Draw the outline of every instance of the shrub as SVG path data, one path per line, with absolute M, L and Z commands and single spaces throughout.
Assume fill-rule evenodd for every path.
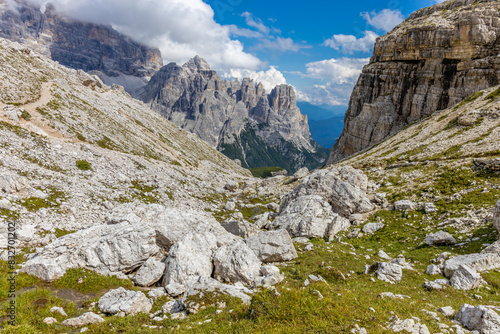
M 91 169 L 91 165 L 88 161 L 84 160 L 80 160 L 76 161 L 76 167 L 80 169 L 81 170 L 89 170 Z

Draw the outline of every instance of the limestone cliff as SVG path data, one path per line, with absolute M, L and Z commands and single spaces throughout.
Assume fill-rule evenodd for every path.
M 109 26 L 98 25 L 73 20 L 59 15 L 50 3 L 43 14 L 39 8 L 27 4 L 22 0 L 15 0 L 18 4 L 17 11 L 9 8 L 4 0 L 0 0 L 0 37 L 5 38 L 25 44 L 36 51 L 68 67 L 88 71 L 98 71 L 103 80 L 108 84 L 117 83 L 132 91 L 144 85 L 151 76 L 164 65 L 161 56 L 160 51 L 140 44 L 121 34 Z
M 391 32 L 377 40 L 370 63 L 365 67 L 353 91 L 346 116 L 344 130 L 340 138 L 332 149 L 328 163 L 333 163 L 373 145 L 398 132 L 407 125 L 425 117 L 437 110 L 441 110 L 457 103 L 473 93 L 500 83 L 500 57 L 500 18 L 498 14 L 500 9 L 500 2 L 493 0 L 478 1 L 468 0 L 453 0 L 417 11 Z
M 304 166 L 316 167 L 325 161 L 319 145 L 312 141 L 306 116 L 302 115 L 297 105 L 294 91 L 291 86 L 281 85 L 274 88 L 270 94 L 266 94 L 261 84 L 255 84 L 252 80 L 245 78 L 240 84 L 238 80 L 231 82 L 220 78 L 201 57 L 197 56 L 182 66 L 172 63 L 165 66 L 152 77 L 140 96 L 142 100 L 169 120 L 198 136 L 230 157 L 240 159 L 245 167 L 281 166 L 292 172 Z

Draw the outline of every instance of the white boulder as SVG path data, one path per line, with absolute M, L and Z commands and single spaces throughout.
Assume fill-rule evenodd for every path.
M 254 236 L 245 239 L 247 246 L 254 251 L 258 258 L 263 262 L 274 262 L 289 261 L 298 257 L 292 241 L 288 232 L 283 229 L 266 232 L 262 232 Z
M 122 287 L 117 289 L 111 290 L 100 298 L 97 305 L 102 312 L 110 314 L 115 314 L 123 312 L 127 315 L 134 315 L 138 313 L 149 313 L 152 307 L 152 303 L 143 292 L 127 290 Z
M 221 282 L 232 283 L 240 282 L 247 285 L 252 285 L 258 276 L 261 266 L 261 262 L 252 250 L 244 242 L 236 242 L 232 244 L 220 247 L 214 254 L 213 257 L 214 270 L 213 277 Z

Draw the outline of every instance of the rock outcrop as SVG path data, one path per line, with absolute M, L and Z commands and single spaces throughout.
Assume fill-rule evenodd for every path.
M 243 79 L 241 83 L 237 80 L 232 82 L 221 79 L 205 60 L 197 56 L 181 66 L 171 62 L 153 76 L 139 97 L 143 101 L 166 118 L 184 129 L 196 134 L 202 139 L 232 159 L 239 159 L 244 167 L 255 167 L 276 166 L 283 167 L 292 173 L 305 166 L 313 169 L 324 162 L 325 157 L 321 148 L 312 140 L 306 116 L 302 114 L 296 104 L 296 99 L 293 87 L 286 85 L 278 85 L 267 95 L 261 83 L 256 84 L 248 78 Z
M 345 120 L 344 131 L 332 149 L 328 163 L 333 163 L 371 146 L 396 133 L 409 124 L 419 120 L 438 110 L 444 109 L 460 102 L 468 96 L 478 91 L 499 84 L 500 80 L 498 69 L 500 60 L 497 56 L 500 52 L 500 20 L 498 16 L 500 5 L 499 1 L 489 0 L 479 2 L 471 0 L 446 1 L 446 2 L 415 12 L 404 22 L 388 34 L 378 39 L 375 45 L 374 54 L 369 63 L 364 69 L 352 94 Z
M 112 27 L 77 21 L 63 16 L 57 12 L 56 8 L 49 3 L 43 13 L 36 7 L 23 0 L 15 0 L 18 6 L 17 11 L 13 11 L 5 4 L 5 0 L 0 0 L 0 37 L 5 38 L 25 44 L 36 51 L 68 67 L 83 70 L 87 72 L 98 71 L 104 82 L 110 85 L 115 83 L 123 86 L 131 93 L 144 86 L 149 78 L 164 65 L 160 51 L 146 46 L 132 40 L 116 31 Z

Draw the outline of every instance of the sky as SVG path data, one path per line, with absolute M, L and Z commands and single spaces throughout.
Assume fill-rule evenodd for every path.
M 108 25 L 138 41 L 160 49 L 165 63 L 175 62 L 182 64 L 196 55 L 202 56 L 221 77 L 230 79 L 248 77 L 262 83 L 268 92 L 277 84 L 290 84 L 294 86 L 298 100 L 305 101 L 318 105 L 347 106 L 351 92 L 364 65 L 368 63 L 377 37 L 385 34 L 415 11 L 444 0 L 386 0 L 378 1 L 368 0 L 346 1 L 311 0 L 307 1 L 287 0 L 140 0 L 51 0 L 58 10 L 68 16 L 85 21 Z M 28 0 L 44 10 L 47 0 Z

